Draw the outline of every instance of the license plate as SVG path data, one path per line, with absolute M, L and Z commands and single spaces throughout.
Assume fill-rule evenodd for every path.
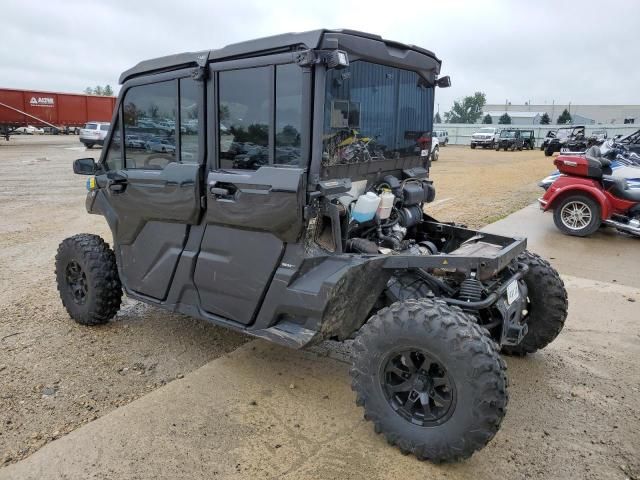
M 518 282 L 519 281 L 515 280 L 508 285 L 507 290 L 507 300 L 509 304 L 511 304 L 519 298 L 519 291 Z

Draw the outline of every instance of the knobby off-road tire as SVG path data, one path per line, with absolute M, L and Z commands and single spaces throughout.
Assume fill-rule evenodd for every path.
M 528 265 L 529 269 L 524 278 L 528 291 L 527 319 L 528 331 L 521 343 L 516 346 L 503 346 L 503 352 L 512 355 L 523 355 L 534 352 L 545 347 L 557 337 L 563 328 L 568 313 L 568 297 L 564 284 L 557 271 L 545 260 L 533 253 L 526 251 L 518 257 L 519 261 Z
M 63 305 L 73 320 L 83 325 L 96 325 L 105 323 L 115 316 L 121 305 L 122 291 L 114 253 L 106 242 L 100 236 L 89 234 L 79 234 L 68 238 L 60 243 L 56 257 L 56 270 L 57 286 Z
M 358 405 L 364 407 L 365 418 L 372 421 L 376 432 L 384 434 L 389 444 L 397 446 L 404 454 L 413 453 L 418 459 L 439 462 L 456 461 L 470 457 L 473 452 L 484 447 L 495 435 L 505 414 L 508 398 L 507 391 L 506 366 L 489 334 L 457 307 L 451 307 L 439 299 L 421 299 L 398 302 L 380 310 L 360 329 L 354 343 L 355 357 L 351 371 L 352 389 L 356 392 Z

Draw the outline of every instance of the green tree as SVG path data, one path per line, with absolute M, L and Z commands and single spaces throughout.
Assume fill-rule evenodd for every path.
M 499 124 L 511 124 L 511 117 L 505 112 L 499 119 Z
M 103 91 L 103 95 L 106 96 L 113 96 L 114 92 L 112 88 L 108 83 L 104 88 Z
M 461 101 L 455 101 L 451 111 L 445 113 L 444 115 L 446 123 L 475 123 L 482 115 L 482 110 L 486 102 L 486 95 L 482 92 L 475 92 L 473 96 L 464 97 Z
M 89 95 L 93 94 L 93 88 L 91 87 L 86 87 L 84 91 L 85 94 Z
M 550 119 L 549 115 L 545 112 L 541 117 L 540 122 L 540 124 L 545 125 L 551 124 L 550 123 Z
M 96 95 L 100 95 L 101 97 L 104 93 L 102 92 L 104 91 L 102 86 L 99 85 L 94 88 L 93 93 Z
M 483 118 L 482 123 L 485 124 L 492 124 L 493 122 L 492 118 L 490 114 L 486 114 Z
M 564 109 L 560 116 L 559 116 L 557 120 L 557 124 L 566 124 L 571 123 L 572 119 L 571 115 L 567 109 Z
M 439 113 L 436 113 L 434 119 L 434 123 L 438 124 L 442 123 L 442 120 Z

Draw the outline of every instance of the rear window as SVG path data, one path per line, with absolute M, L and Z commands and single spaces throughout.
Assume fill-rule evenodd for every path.
M 109 125 L 107 124 L 103 125 L 100 125 L 100 130 L 103 131 L 108 131 L 109 129 Z
M 98 125 L 94 123 L 87 123 L 84 128 L 87 129 L 92 130 L 96 130 L 98 129 Z

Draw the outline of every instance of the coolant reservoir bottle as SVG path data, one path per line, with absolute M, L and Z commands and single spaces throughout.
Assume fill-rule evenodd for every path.
M 380 201 L 380 197 L 372 192 L 367 192 L 367 193 L 359 196 L 352 210 L 351 215 L 353 220 L 361 223 L 372 220 L 374 217 Z
M 384 220 L 388 219 L 391 213 L 393 205 L 395 199 L 395 195 L 389 190 L 384 190 L 380 196 L 380 202 L 376 214 L 380 220 Z

